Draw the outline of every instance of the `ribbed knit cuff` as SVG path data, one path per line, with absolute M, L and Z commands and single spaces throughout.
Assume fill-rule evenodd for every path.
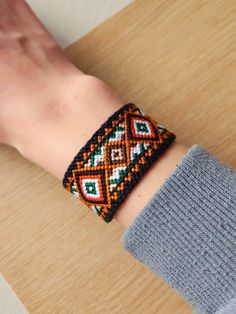
M 229 167 L 212 156 L 200 146 L 194 145 L 189 150 L 180 164 L 148 203 L 141 211 L 127 229 L 122 238 L 122 245 L 131 255 L 146 265 L 173 287 L 192 305 L 194 310 L 201 311 L 201 313 L 211 314 L 217 312 L 236 296 L 236 172 Z

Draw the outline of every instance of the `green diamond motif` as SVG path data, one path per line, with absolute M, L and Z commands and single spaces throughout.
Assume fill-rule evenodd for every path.
M 96 189 L 96 185 L 95 182 L 89 182 L 85 183 L 85 188 L 87 193 L 90 194 L 96 195 L 97 193 Z
M 139 132 L 146 133 L 150 132 L 149 131 L 146 124 L 141 122 L 137 122 L 136 125 L 138 133 Z

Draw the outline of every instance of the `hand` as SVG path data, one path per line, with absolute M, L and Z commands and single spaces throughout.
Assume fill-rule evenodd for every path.
M 63 78 L 64 81 L 76 75 L 77 76 L 83 73 L 75 68 L 64 55 L 61 49 L 33 13 L 24 0 L 0 0 L 0 141 L 13 145 L 18 141 L 25 137 L 27 133 L 33 131 L 35 124 L 38 124 L 44 113 L 48 113 L 54 104 L 50 103 L 50 98 L 49 91 L 56 91 Z

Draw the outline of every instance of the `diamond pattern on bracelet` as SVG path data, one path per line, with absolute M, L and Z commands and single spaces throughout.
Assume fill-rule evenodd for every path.
M 175 135 L 156 122 L 133 104 L 127 104 L 111 116 L 91 138 L 75 157 L 64 176 L 63 183 L 64 187 L 80 199 L 107 222 L 111 221 L 116 210 L 130 191 L 150 166 L 161 154 L 167 147 L 175 139 Z

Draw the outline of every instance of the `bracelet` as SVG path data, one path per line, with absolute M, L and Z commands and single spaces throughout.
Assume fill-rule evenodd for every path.
M 91 138 L 75 157 L 65 173 L 63 180 L 63 186 L 74 195 L 79 198 L 105 221 L 110 222 L 113 217 L 115 212 L 130 191 L 150 166 L 175 139 L 175 135 L 156 122 L 133 104 L 130 103 L 123 106 L 110 117 L 94 134 Z

